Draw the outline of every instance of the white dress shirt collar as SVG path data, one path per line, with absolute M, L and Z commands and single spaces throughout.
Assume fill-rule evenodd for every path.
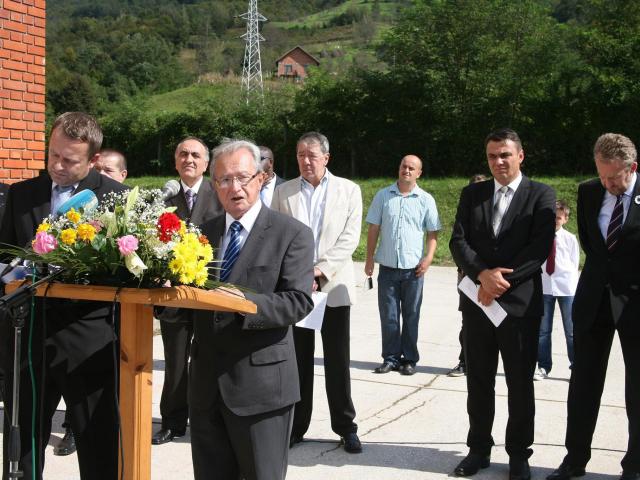
M 516 193 L 515 192 L 519 186 L 522 180 L 523 176 L 521 172 L 519 172 L 518 176 L 511 182 L 507 185 L 506 186 L 508 187 L 511 192 Z M 506 185 L 500 184 L 494 177 L 494 196 L 500 188 L 501 188 Z
M 181 179 L 180 181 L 183 191 L 191 190 L 195 195 L 197 195 L 204 179 L 204 177 L 202 177 L 191 187 L 187 186 Z

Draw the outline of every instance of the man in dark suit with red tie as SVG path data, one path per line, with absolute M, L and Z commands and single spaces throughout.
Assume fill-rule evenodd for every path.
M 35 445 L 38 452 L 35 459 L 36 469 L 32 470 L 32 384 L 25 357 L 21 380 L 19 418 L 21 429 L 21 454 L 20 467 L 24 473 L 24 478 L 41 480 L 44 463 L 44 453 L 51 431 L 51 420 L 62 395 L 65 401 L 76 440 L 81 480 L 115 480 L 118 472 L 118 418 L 116 408 L 116 372 L 114 368 L 115 328 L 112 322 L 111 303 L 48 299 L 46 303 L 46 323 L 41 321 L 44 302 L 36 302 L 34 329 L 23 332 L 22 351 L 26 358 L 28 338 L 31 337 L 36 399 Z M 80 112 L 66 112 L 56 119 L 51 130 L 47 162 L 47 174 L 11 185 L 7 198 L 5 213 L 0 231 L 0 243 L 22 246 L 30 244 L 41 221 L 73 194 L 86 189 L 92 190 L 100 201 L 107 193 L 127 190 L 119 182 L 98 173 L 93 167 L 98 158 L 103 136 L 95 118 Z M 11 397 L 6 395 L 3 453 L 5 479 L 8 471 L 9 420 L 11 416 Z M 0 349 L 13 352 L 13 334 L 3 326 Z M 8 367 L 5 386 L 11 386 L 12 370 Z
M 574 360 L 567 403 L 568 417 L 565 443 L 567 454 L 558 469 L 548 476 L 548 480 L 565 480 L 585 474 L 585 467 L 591 456 L 591 443 L 596 424 L 614 332 L 618 332 L 625 364 L 625 397 L 629 428 L 628 449 L 621 462 L 623 470 L 620 480 L 640 480 L 640 252 L 640 186 L 637 173 L 637 151 L 631 140 L 623 135 L 608 133 L 599 137 L 594 147 L 595 164 L 599 178 L 582 183 L 578 190 L 577 214 L 579 237 L 586 258 L 573 303 L 574 342 Z
M 158 308 L 157 313 L 160 324 L 164 350 L 165 366 L 165 375 L 160 404 L 162 423 L 161 428 L 152 437 L 152 444 L 163 444 L 185 435 L 188 417 L 187 385 L 188 381 L 188 366 L 191 341 L 193 333 L 193 309 L 167 308 Z M 165 202 L 168 207 L 176 207 L 175 213 L 182 219 L 198 226 L 220 214 L 222 210 L 216 194 L 211 184 L 204 176 L 209 164 L 209 150 L 201 139 L 193 137 L 186 137 L 178 145 L 175 151 L 175 166 L 180 178 L 180 190 L 174 196 L 167 198 Z
M 259 194 L 263 182 L 258 147 L 249 142 L 229 139 L 212 151 L 211 177 L 225 213 L 202 225 L 202 231 L 221 253 L 220 280 L 244 287 L 243 292 L 234 291 L 257 304 L 257 314 L 242 315 L 226 312 L 197 311 L 194 320 L 194 335 L 189 383 L 189 399 L 192 453 L 195 479 L 254 480 L 283 480 L 286 475 L 294 405 L 300 398 L 296 357 L 291 326 L 306 316 L 313 307 L 311 296 L 313 281 L 313 238 L 311 230 L 300 222 L 268 208 L 260 201 Z
M 509 396 L 509 417 L 506 430 L 505 447 L 509 457 L 509 480 L 528 480 L 530 476 L 528 459 L 532 453 L 535 411 L 533 377 L 537 357 L 538 333 L 543 309 L 541 275 L 541 266 L 551 249 L 555 227 L 555 197 L 552 188 L 524 177 L 520 170 L 524 154 L 519 136 L 511 129 L 493 131 L 485 140 L 487 162 L 493 175 L 493 180 L 468 185 L 462 191 L 449 248 L 457 265 L 478 286 L 477 301 L 485 307 L 497 302 L 507 315 L 497 328 L 473 299 L 461 295 L 460 308 L 463 318 L 464 351 L 467 370 L 469 429 L 467 441 L 470 452 L 453 471 L 456 476 L 469 476 L 489 466 L 491 449 L 494 443 L 491 433 L 495 410 L 495 379 L 499 353 L 502 357 Z

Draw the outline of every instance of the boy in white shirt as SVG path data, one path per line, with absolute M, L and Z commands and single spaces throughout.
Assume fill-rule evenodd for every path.
M 538 367 L 534 374 L 534 380 L 541 380 L 547 378 L 552 368 L 551 341 L 555 305 L 556 299 L 559 305 L 562 318 L 570 367 L 573 363 L 573 335 L 572 306 L 578 280 L 580 253 L 577 237 L 561 227 L 568 222 L 570 211 L 567 203 L 560 199 L 556 203 L 556 233 L 552 249 L 547 260 L 542 266 L 543 272 L 542 276 L 544 311 L 539 333 L 538 360 Z

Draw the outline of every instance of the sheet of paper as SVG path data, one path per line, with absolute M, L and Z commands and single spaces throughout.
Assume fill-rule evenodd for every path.
M 308 328 L 319 331 L 321 329 L 328 295 L 323 292 L 312 292 L 312 299 L 314 303 L 314 308 L 310 314 L 295 325 L 298 327 Z
M 507 315 L 506 311 L 494 300 L 488 307 L 481 304 L 478 300 L 478 294 L 479 286 L 474 283 L 468 276 L 465 276 L 458 285 L 458 289 L 483 310 L 483 311 L 496 327 L 499 326 Z

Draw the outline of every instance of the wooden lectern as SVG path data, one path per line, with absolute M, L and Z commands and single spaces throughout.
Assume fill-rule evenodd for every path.
M 115 300 L 121 303 L 120 360 L 120 397 L 121 427 L 124 456 L 124 473 L 126 480 L 149 480 L 151 476 L 152 398 L 153 342 L 153 305 L 246 313 L 256 313 L 257 307 L 253 302 L 232 295 L 183 286 L 151 289 L 122 288 L 119 292 L 115 287 L 53 283 L 40 285 L 35 295 L 56 298 L 111 302 Z M 7 286 L 7 293 L 20 286 L 21 282 L 13 282 Z

